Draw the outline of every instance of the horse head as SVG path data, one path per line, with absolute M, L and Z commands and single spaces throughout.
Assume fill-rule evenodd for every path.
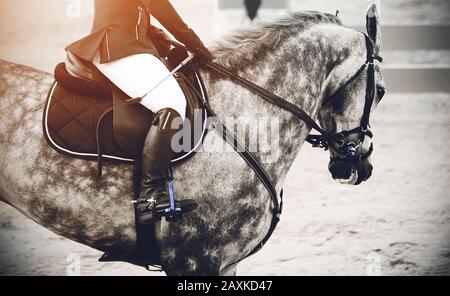
M 346 184 L 358 185 L 367 180 L 371 177 L 373 169 L 371 161 L 371 156 L 373 149 L 373 134 L 371 130 L 369 120 L 371 114 L 385 94 L 385 85 L 382 74 L 381 64 L 382 60 L 379 56 L 381 45 L 381 35 L 379 17 L 376 5 L 371 5 L 368 10 L 366 18 L 367 35 L 360 33 L 353 52 L 349 54 L 348 58 L 336 67 L 331 74 L 328 94 L 319 113 L 319 119 L 322 126 L 330 135 L 330 154 L 329 171 L 334 179 Z

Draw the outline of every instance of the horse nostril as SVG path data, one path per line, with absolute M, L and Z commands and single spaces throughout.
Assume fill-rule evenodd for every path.
M 351 163 L 344 161 L 331 161 L 329 165 L 329 170 L 332 175 L 333 179 L 349 179 L 351 176 L 352 171 L 352 167 Z

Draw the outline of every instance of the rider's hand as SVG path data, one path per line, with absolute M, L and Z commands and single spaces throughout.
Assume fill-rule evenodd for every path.
M 206 47 L 202 46 L 201 46 L 190 50 L 195 54 L 195 56 L 193 61 L 197 66 L 201 67 L 205 66 L 207 63 L 212 61 L 213 59 L 213 57 L 209 50 Z
M 183 40 L 179 40 L 184 43 L 187 49 L 191 52 L 195 54 L 194 63 L 200 67 L 205 65 L 213 60 L 213 57 L 209 50 L 207 49 L 197 34 L 196 34 L 191 30 L 188 31 L 190 32 L 185 33 L 183 37 L 184 37 Z
M 186 46 L 188 50 L 196 54 L 198 63 L 203 65 L 212 60 L 212 56 L 206 48 L 198 36 L 194 32 L 182 19 L 168 0 L 140 0 L 150 14 L 154 17 L 180 42 Z

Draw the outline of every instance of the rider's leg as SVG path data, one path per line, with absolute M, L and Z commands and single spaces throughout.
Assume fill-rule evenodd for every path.
M 170 203 L 169 196 L 167 192 L 167 183 L 169 166 L 170 166 L 173 154 L 172 143 L 172 137 L 181 129 L 172 125 L 175 121 L 177 127 L 181 123 L 180 115 L 173 109 L 166 108 L 159 111 L 155 114 L 155 120 L 149 131 L 145 141 L 142 157 L 142 175 L 140 199 L 137 206 L 138 214 L 138 221 L 143 224 L 151 223 L 158 219 L 161 212 L 170 207 Z
M 98 69 L 126 94 L 132 98 L 145 96 L 141 103 L 155 114 L 155 119 L 147 135 L 143 151 L 141 193 L 137 208 L 139 222 L 144 224 L 153 222 L 160 217 L 158 213 L 169 206 L 169 199 L 166 188 L 167 175 L 173 154 L 172 143 L 172 137 L 179 131 L 186 112 L 186 100 L 184 94 L 175 78 L 171 76 L 149 94 L 144 95 L 158 83 L 171 73 L 158 58 L 148 54 L 138 54 L 106 64 L 95 63 Z M 196 203 L 190 200 L 177 202 L 177 206 L 186 211 L 195 209 Z

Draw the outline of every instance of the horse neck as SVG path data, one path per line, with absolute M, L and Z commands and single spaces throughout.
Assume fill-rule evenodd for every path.
M 335 64 L 338 50 L 333 44 L 335 40 L 325 34 L 318 34 L 317 30 L 310 30 L 298 34 L 286 40 L 273 50 L 257 55 L 252 62 L 233 70 L 233 72 L 247 79 L 298 106 L 313 118 L 316 119 L 324 98 L 324 94 L 328 85 L 330 73 Z M 220 119 L 232 118 L 239 124 L 246 120 L 256 124 L 249 127 L 255 130 L 262 121 L 278 122 L 279 131 L 277 140 L 267 125 L 263 130 L 259 129 L 258 132 L 270 137 L 272 141 L 280 141 L 269 150 L 258 147 L 257 151 L 249 151 L 261 162 L 279 189 L 285 178 L 290 167 L 297 155 L 311 130 L 305 123 L 289 113 L 253 94 L 249 91 L 211 72 L 205 72 L 205 85 L 209 92 L 210 104 Z M 250 143 L 248 134 L 243 136 L 238 134 L 237 138 L 243 143 Z

